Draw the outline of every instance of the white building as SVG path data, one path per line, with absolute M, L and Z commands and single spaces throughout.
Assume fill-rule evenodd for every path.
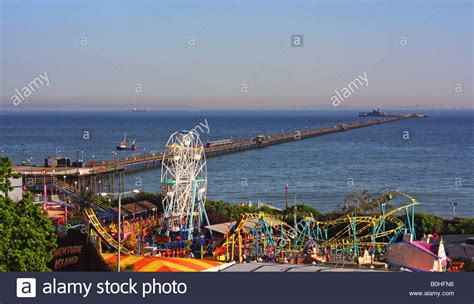
M 14 189 L 13 190 L 8 192 L 8 197 L 12 199 L 15 202 L 19 202 L 23 197 L 23 189 L 22 178 L 10 178 L 11 185 Z M 4 193 L 0 191 L 0 195 L 4 196 Z

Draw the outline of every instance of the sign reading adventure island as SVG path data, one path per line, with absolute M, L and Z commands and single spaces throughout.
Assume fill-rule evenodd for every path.
M 95 247 L 88 241 L 87 234 L 82 233 L 80 230 L 72 229 L 68 231 L 67 236 L 66 236 L 57 240 L 58 247 L 52 250 L 53 258 L 49 265 L 50 269 L 53 271 L 106 271 L 107 269 Z

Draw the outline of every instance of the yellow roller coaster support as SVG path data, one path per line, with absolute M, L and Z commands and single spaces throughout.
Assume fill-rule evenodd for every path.
M 86 209 L 84 213 L 88 222 L 92 225 L 94 229 L 98 234 L 101 239 L 109 246 L 117 250 L 118 250 L 118 244 L 116 240 L 106 231 L 100 222 L 97 218 L 95 212 L 90 208 Z M 134 254 L 133 253 L 133 252 L 122 246 L 120 248 L 121 254 L 128 255 Z M 89 234 L 90 236 L 90 231 Z

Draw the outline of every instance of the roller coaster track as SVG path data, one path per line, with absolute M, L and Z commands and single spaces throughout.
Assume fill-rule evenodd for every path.
M 264 220 L 268 227 L 278 229 L 280 233 L 279 239 L 292 239 L 296 238 L 298 234 L 297 230 L 293 227 L 284 222 L 282 216 L 277 216 L 265 214 L 264 212 L 259 212 L 257 213 L 242 213 L 239 218 L 237 222 L 225 235 L 224 239 L 216 248 L 213 253 L 213 256 L 216 257 L 220 255 L 220 251 L 224 246 L 224 244 L 230 240 L 233 242 L 237 239 L 240 233 L 245 229 L 247 229 L 246 224 L 251 220 Z M 311 236 L 303 235 L 307 238 Z
M 330 238 L 316 237 L 316 238 L 305 233 L 306 230 L 300 228 L 304 226 L 300 222 L 295 228 L 283 222 L 283 217 L 279 216 L 273 216 L 262 213 L 249 213 L 241 214 L 238 222 L 226 234 L 222 244 L 232 242 L 235 246 L 235 241 L 237 237 L 245 227 L 245 225 L 249 220 L 256 219 L 263 219 L 271 228 L 279 228 L 282 236 L 300 241 L 299 246 L 300 249 L 304 248 L 307 241 L 314 240 L 317 248 L 331 248 L 335 249 L 352 247 L 354 250 L 361 247 L 383 247 L 395 240 L 404 227 L 413 229 L 413 223 L 407 218 L 405 222 L 395 215 L 404 210 L 408 216 L 410 208 L 413 214 L 413 207 L 419 204 L 416 199 L 406 194 L 394 191 L 390 191 L 383 194 L 372 200 L 369 206 L 381 206 L 396 197 L 404 197 L 411 202 L 388 212 L 383 208 L 382 214 L 378 215 L 358 215 L 354 212 L 331 221 L 317 221 L 310 217 L 303 220 L 307 223 L 311 223 L 312 231 L 315 227 L 320 231 L 324 230 L 332 232 Z M 214 252 L 215 256 L 219 255 L 219 249 Z M 390 226 L 386 229 L 385 225 Z
M 261 219 L 265 220 L 268 225 L 273 228 L 277 228 L 282 229 L 285 233 L 287 235 L 294 237 L 296 236 L 296 230 L 285 222 L 283 221 L 283 217 L 279 216 L 268 215 L 262 212 L 257 213 L 244 213 L 240 215 L 239 221 L 235 224 L 235 228 L 233 232 L 235 234 L 240 232 L 246 226 L 244 226 L 249 220 L 256 219 Z
M 409 199 L 411 203 L 392 210 L 389 212 L 381 215 L 375 216 L 352 216 L 348 215 L 337 219 L 333 221 L 324 222 L 320 222 L 316 221 L 316 225 L 323 225 L 326 227 L 333 227 L 339 224 L 346 224 L 345 228 L 340 230 L 336 235 L 326 241 L 327 243 L 331 243 L 333 241 L 337 239 L 342 235 L 348 233 L 350 229 L 350 225 L 346 225 L 349 223 L 359 224 L 362 223 L 367 223 L 364 227 L 358 228 L 358 232 L 360 233 L 368 229 L 374 225 L 379 223 L 384 220 L 395 224 L 397 228 L 395 228 L 385 232 L 385 236 L 400 229 L 404 226 L 404 223 L 398 218 L 394 216 L 398 212 L 414 206 L 419 204 L 416 199 L 406 194 L 399 192 L 392 191 L 384 194 L 374 200 L 373 204 L 379 205 L 388 201 L 392 199 L 397 196 L 401 196 Z
M 87 208 L 84 213 L 88 222 L 92 225 L 94 229 L 98 234 L 101 239 L 109 246 L 117 250 L 119 246 L 117 241 L 106 231 L 98 219 L 93 209 L 91 208 Z M 122 246 L 120 248 L 121 254 L 128 255 L 130 255 L 134 253 Z
M 346 224 L 343 229 L 339 230 L 336 234 L 329 239 L 323 242 L 325 245 L 330 246 L 340 240 L 342 235 L 348 235 L 351 229 L 351 225 L 359 225 L 361 224 L 365 226 L 357 228 L 357 234 L 362 236 L 358 237 L 359 242 L 368 238 L 375 238 L 375 239 L 395 233 L 404 227 L 404 223 L 400 219 L 391 215 L 406 208 L 413 206 L 412 204 L 395 209 L 392 213 L 383 216 L 371 217 L 364 216 L 362 217 L 345 217 L 337 221 L 340 224 Z M 367 233 L 370 228 L 375 226 L 379 226 L 384 219 L 388 223 L 393 223 L 396 227 L 382 232 L 378 232 L 376 236 L 370 235 L 363 235 L 363 233 Z M 326 227 L 330 227 L 334 225 L 325 223 Z

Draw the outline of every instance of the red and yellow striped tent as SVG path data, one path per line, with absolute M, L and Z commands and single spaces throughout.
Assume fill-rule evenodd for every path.
M 223 263 L 211 260 L 186 258 L 177 258 L 155 257 L 131 255 L 121 255 L 121 268 L 132 264 L 135 272 L 199 272 L 222 265 Z M 117 255 L 112 253 L 103 253 L 102 255 L 105 261 L 109 264 L 117 264 Z

